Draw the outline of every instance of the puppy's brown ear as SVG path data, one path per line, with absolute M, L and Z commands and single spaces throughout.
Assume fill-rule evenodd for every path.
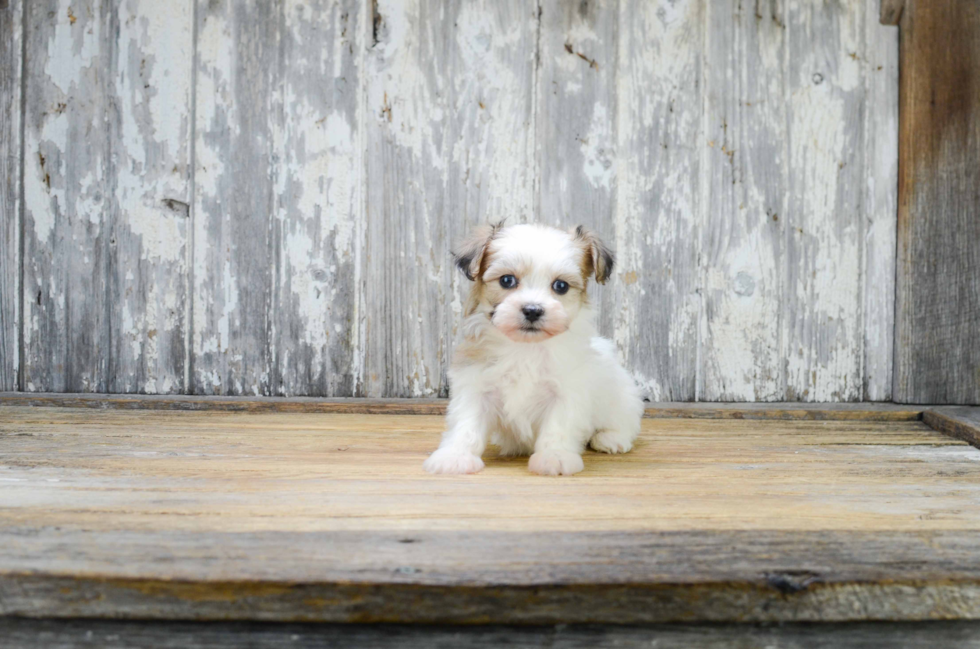
M 584 269 L 586 275 L 594 274 L 597 282 L 603 285 L 612 274 L 615 263 L 615 257 L 613 253 L 597 236 L 580 225 L 575 228 L 574 235 L 585 251 L 585 261 L 586 265 Z
M 477 227 L 470 235 L 457 246 L 453 254 L 456 265 L 470 281 L 474 281 L 480 274 L 486 252 L 495 235 L 503 226 L 503 221 L 493 224 L 488 224 Z

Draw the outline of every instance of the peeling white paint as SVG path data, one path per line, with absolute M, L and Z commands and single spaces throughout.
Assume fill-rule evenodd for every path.
M 699 213 L 694 195 L 697 177 L 697 152 L 688 140 L 700 138 L 697 111 L 671 109 L 672 105 L 682 106 L 696 97 L 699 51 L 694 46 L 701 19 L 698 2 L 636 2 L 625 2 L 619 7 L 618 59 L 631 73 L 617 75 L 615 128 L 616 142 L 615 174 L 611 180 L 615 190 L 617 272 L 611 287 L 614 292 L 613 340 L 645 395 L 652 400 L 689 399 L 693 397 L 694 357 L 684 358 L 684 351 L 697 348 L 697 319 L 701 300 L 691 276 L 696 276 L 695 226 Z
M 47 60 L 44 70 L 47 79 L 67 97 L 74 94 L 79 82 L 78 69 L 89 67 L 100 52 L 101 26 L 99 22 L 99 3 L 90 4 L 85 10 L 70 14 L 71 4 L 60 1 L 54 14 L 47 17 L 56 24 L 47 54 Z
M 539 30 L 536 7 L 483 0 L 452 5 L 432 0 L 378 0 L 378 43 L 374 44 L 369 4 L 350 0 L 284 0 L 281 21 L 261 19 L 245 31 L 234 22 L 269 9 L 260 3 L 129 0 L 68 15 L 66 0 L 51 17 L 32 82 L 43 99 L 27 128 L 24 199 L 27 235 L 41 250 L 62 241 L 74 264 L 97 263 L 93 240 L 110 224 L 117 238 L 113 333 L 116 381 L 128 389 L 171 391 L 184 389 L 170 364 L 190 317 L 184 289 L 191 291 L 194 382 L 206 392 L 302 393 L 305 380 L 317 381 L 317 390 L 350 390 L 339 375 L 354 373 L 366 395 L 428 396 L 443 390 L 465 286 L 446 257 L 452 241 L 474 222 L 495 218 L 586 224 L 608 235 L 620 254 L 615 281 L 596 293 L 604 325 L 647 393 L 654 398 L 839 400 L 890 395 L 894 276 L 897 47 L 894 31 L 876 24 L 877 3 L 781 3 L 764 12 L 691 0 L 592 2 L 585 9 L 545 0 Z M 230 145 L 247 141 L 268 160 L 250 160 L 258 180 L 267 168 L 271 199 L 248 215 L 248 226 L 277 246 L 266 287 L 255 287 L 236 246 L 242 215 L 230 213 L 238 185 L 245 165 L 228 154 Z M 31 259 L 24 278 L 28 359 L 44 347 L 37 334 L 63 314 L 76 285 L 60 266 Z M 238 77 L 262 50 L 273 97 L 256 98 Z M 111 160 L 101 160 L 102 144 L 85 150 L 84 127 L 111 129 Z M 190 115 L 193 16 L 198 15 L 197 115 Z M 102 16 L 113 10 L 120 31 L 110 72 Z M 86 110 L 104 111 L 102 87 L 111 92 L 119 123 L 92 121 Z M 86 369 L 75 385 L 98 387 L 100 370 Z M 267 124 L 249 122 L 261 101 L 271 102 Z M 259 330 L 266 340 L 241 335 L 247 321 Z M 197 126 L 196 159 L 190 160 L 191 124 Z M 192 166 L 198 191 L 189 191 Z
M 867 185 L 862 213 L 865 221 L 863 282 L 864 338 L 864 354 L 862 372 L 866 389 L 864 398 L 876 401 L 891 400 L 892 394 L 895 306 L 895 261 L 897 228 L 898 124 L 898 29 L 880 24 L 875 3 L 865 2 L 865 37 L 861 40 L 865 50 L 861 61 L 865 79 L 865 140 L 864 144 Z
M 602 103 L 596 102 L 592 112 L 592 120 L 585 137 L 581 139 L 582 144 L 580 148 L 584 161 L 582 172 L 585 178 L 595 187 L 601 187 L 608 190 L 611 186 L 615 171 L 614 163 L 615 157 L 615 152 L 610 129 L 610 121 L 607 115 L 606 107 Z
M 119 42 L 118 73 L 114 80 L 114 90 L 121 120 L 113 139 L 117 263 L 129 269 L 117 286 L 122 304 L 122 319 L 113 323 L 115 389 L 152 392 L 181 387 L 183 373 L 172 349 L 182 347 L 189 322 L 184 296 L 187 287 L 186 256 L 190 209 L 190 111 L 193 43 L 192 36 L 193 0 L 160 3 L 147 0 L 126 0 L 118 5 Z M 179 374 L 180 384 L 171 378 Z

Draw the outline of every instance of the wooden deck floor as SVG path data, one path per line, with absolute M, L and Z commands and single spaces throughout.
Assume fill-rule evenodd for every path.
M 437 446 L 444 419 L 430 416 L 141 412 L 11 408 L 3 416 L 2 523 L 157 530 L 286 531 L 365 530 L 509 530 L 522 531 L 758 529 L 813 530 L 903 530 L 980 529 L 980 451 L 934 431 L 920 421 L 891 422 L 646 419 L 635 451 L 621 457 L 588 452 L 585 472 L 569 479 L 547 479 L 528 473 L 525 458 L 498 458 L 491 449 L 484 472 L 470 477 L 430 476 L 421 470 L 423 459 Z
M 475 476 L 428 476 L 420 467 L 442 432 L 442 417 L 346 414 L 195 412 L 16 407 L 0 409 L 0 614 L 195 619 L 454 621 L 574 621 L 797 620 L 979 618 L 980 607 L 980 451 L 912 419 L 832 421 L 646 418 L 637 448 L 625 457 L 587 453 L 584 473 L 570 478 L 544 478 L 527 473 L 525 459 L 503 459 L 489 453 L 486 470 Z

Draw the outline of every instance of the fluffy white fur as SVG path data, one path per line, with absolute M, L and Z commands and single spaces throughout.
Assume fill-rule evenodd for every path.
M 489 441 L 498 445 L 504 455 L 530 455 L 528 469 L 542 475 L 570 475 L 584 469 L 582 455 L 587 444 L 601 453 L 629 452 L 640 428 L 643 405 L 637 386 L 617 360 L 613 343 L 597 336 L 586 292 L 589 274 L 603 282 L 611 273 L 613 257 L 595 237 L 580 228 L 572 232 L 534 225 L 517 225 L 503 228 L 491 227 L 477 233 L 457 256 L 457 262 L 473 283 L 464 324 L 464 340 L 458 349 L 450 372 L 451 394 L 446 430 L 439 448 L 423 464 L 428 472 L 456 474 L 479 472 L 484 466 L 481 456 Z M 529 323 L 521 310 L 527 304 L 542 306 L 544 314 Z M 502 288 L 500 277 L 512 274 L 518 282 L 515 288 Z M 561 296 L 553 287 L 557 278 L 571 285 L 567 294 Z

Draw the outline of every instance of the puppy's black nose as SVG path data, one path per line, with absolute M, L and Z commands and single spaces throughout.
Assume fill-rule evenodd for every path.
M 534 322 L 541 318 L 544 314 L 544 309 L 542 306 L 535 304 L 529 304 L 522 307 L 522 312 L 528 322 Z

